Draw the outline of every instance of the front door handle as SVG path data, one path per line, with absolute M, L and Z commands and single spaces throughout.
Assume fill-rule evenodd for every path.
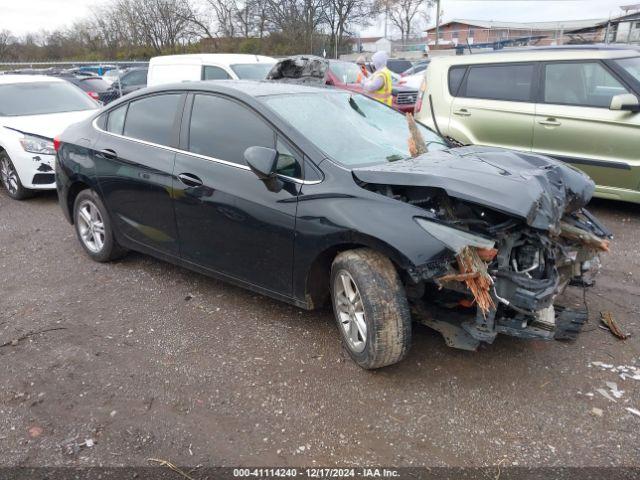
M 471 116 L 471 113 L 465 108 L 461 108 L 457 110 L 456 109 L 453 113 L 456 115 L 461 116 Z
M 546 119 L 537 121 L 539 124 L 545 126 L 553 126 L 553 127 L 562 125 L 560 124 L 562 123 L 558 121 L 554 118 L 550 117 Z
M 98 152 L 98 155 L 104 158 L 112 160 L 117 159 L 117 154 L 114 150 L 110 149 L 103 149 Z
M 182 173 L 178 175 L 178 177 L 182 183 L 189 187 L 196 187 L 201 186 L 203 185 L 203 181 L 197 176 L 189 173 Z

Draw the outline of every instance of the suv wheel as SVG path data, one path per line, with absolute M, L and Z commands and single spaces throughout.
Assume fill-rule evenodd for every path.
M 0 151 L 0 179 L 9 196 L 16 200 L 23 200 L 31 197 L 35 194 L 32 190 L 24 188 L 20 180 L 17 172 L 11 160 L 5 151 Z
M 123 248 L 119 246 L 114 237 L 109 216 L 104 205 L 98 195 L 93 190 L 83 190 L 76 198 L 74 204 L 74 223 L 76 232 L 79 240 L 84 249 L 91 258 L 99 262 L 106 262 L 120 257 L 126 252 Z
M 393 364 L 404 358 L 409 350 L 411 338 L 411 320 L 408 302 L 397 272 L 390 259 L 370 249 L 357 249 L 343 252 L 337 256 L 332 265 L 331 278 L 331 288 L 334 313 L 344 344 L 353 360 L 362 368 L 373 369 Z

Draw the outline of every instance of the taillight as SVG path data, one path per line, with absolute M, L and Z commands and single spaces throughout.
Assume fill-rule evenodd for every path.
M 96 92 L 91 91 L 86 93 L 95 100 L 99 100 L 99 94 Z
M 57 152 L 59 151 L 61 144 L 61 142 L 59 138 L 57 137 L 55 137 L 53 141 L 54 150 Z
M 422 105 L 423 101 L 423 97 L 426 90 L 426 79 L 423 79 L 420 86 L 416 102 L 414 109 L 414 113 L 416 113 L 420 112 Z

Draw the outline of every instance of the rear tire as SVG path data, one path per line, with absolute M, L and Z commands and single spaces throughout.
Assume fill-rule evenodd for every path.
M 351 357 L 361 368 L 374 369 L 397 363 L 405 357 L 410 347 L 411 339 L 411 322 L 410 311 L 405 292 L 395 267 L 387 257 L 370 249 L 363 248 L 342 252 L 336 257 L 332 265 L 331 274 L 331 287 L 334 315 L 345 346 Z
M 107 262 L 121 257 L 127 252 L 117 242 L 114 236 L 111 221 L 105 206 L 97 194 L 93 190 L 87 189 L 80 192 L 75 199 L 73 210 L 74 225 L 78 239 L 86 253 L 94 260 L 98 262 Z
M 8 154 L 4 151 L 0 151 L 0 179 L 5 189 L 10 197 L 16 200 L 22 200 L 33 197 L 35 193 L 33 190 L 25 188 L 22 184 L 15 168 Z

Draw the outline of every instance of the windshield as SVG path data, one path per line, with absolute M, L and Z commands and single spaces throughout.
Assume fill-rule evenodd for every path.
M 330 62 L 330 68 L 334 75 L 340 79 L 343 83 L 347 84 L 354 83 L 358 82 L 358 76 L 360 75 L 361 71 L 360 67 L 357 64 L 345 62 Z
M 16 116 L 46 114 L 96 109 L 98 105 L 92 100 L 79 88 L 66 82 L 35 82 L 31 83 L 20 83 L 0 85 L 0 115 L 7 116 Z
M 640 82 L 640 57 L 632 57 L 630 58 L 616 60 L 616 63 L 624 69 L 628 73 L 634 77 L 636 81 Z
M 270 107 L 310 140 L 330 158 L 346 166 L 350 167 L 394 161 L 409 157 L 408 143 L 409 133 L 406 118 L 400 113 L 376 101 L 359 94 L 350 94 L 346 92 L 327 92 L 266 97 L 265 101 Z M 422 125 L 417 125 L 430 150 L 441 150 L 448 147 L 440 137 Z
M 255 63 L 251 64 L 237 64 L 231 65 L 231 69 L 235 72 L 239 79 L 248 80 L 264 80 L 274 64 L 270 63 Z

